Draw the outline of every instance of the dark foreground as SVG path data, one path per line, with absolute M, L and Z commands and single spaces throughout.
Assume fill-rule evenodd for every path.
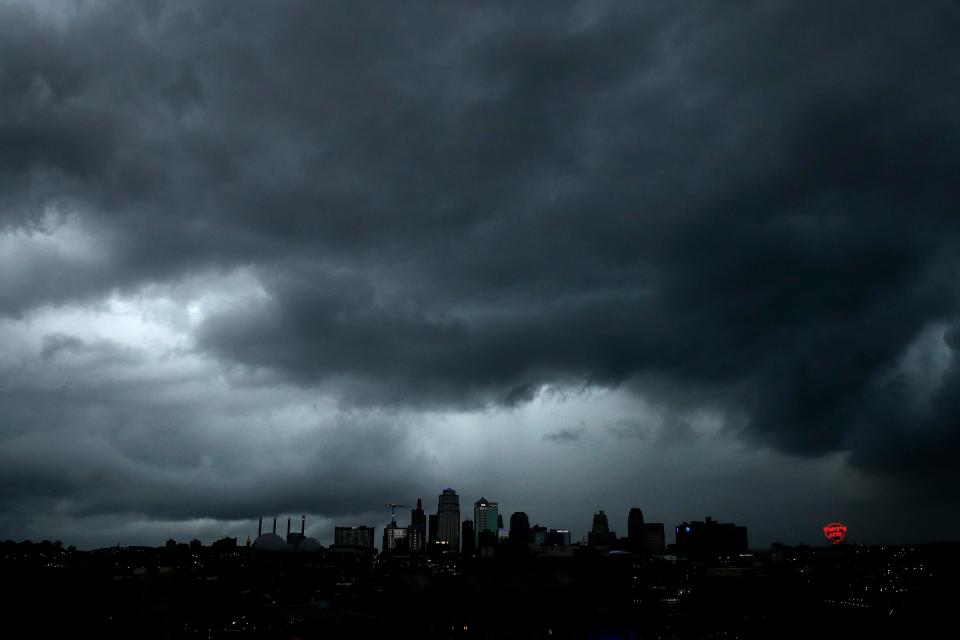
M 53 543 L 6 543 L 2 553 L 3 611 L 7 629 L 22 628 L 18 637 L 69 638 L 92 634 L 100 638 L 336 638 L 340 637 L 497 638 L 803 638 L 920 637 L 937 626 L 956 629 L 960 545 L 926 545 L 891 547 L 785 548 L 727 558 L 654 558 L 579 548 L 559 557 L 533 557 L 527 550 L 501 549 L 495 558 L 384 558 L 354 549 L 329 549 L 308 553 L 266 553 L 227 547 L 112 548 L 88 552 L 68 551 Z

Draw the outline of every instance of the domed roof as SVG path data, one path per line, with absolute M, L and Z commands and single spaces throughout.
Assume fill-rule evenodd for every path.
M 316 539 L 311 537 L 307 537 L 300 541 L 297 547 L 298 551 L 305 551 L 309 552 L 318 551 L 322 548 L 320 544 Z
M 266 533 L 259 536 L 253 543 L 252 548 L 263 551 L 281 551 L 287 548 L 286 542 L 279 536 L 273 533 Z

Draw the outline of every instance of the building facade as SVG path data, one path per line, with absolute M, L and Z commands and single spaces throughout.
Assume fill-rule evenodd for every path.
M 474 517 L 473 519 L 477 545 L 479 548 L 480 536 L 481 532 L 486 531 L 490 531 L 496 533 L 498 529 L 499 518 L 498 503 L 489 501 L 482 497 L 474 503 Z
M 437 542 L 445 543 L 450 551 L 460 551 L 460 514 L 459 497 L 454 489 L 447 487 L 439 496 L 437 518 Z
M 342 546 L 349 546 L 368 549 L 373 549 L 375 545 L 375 536 L 374 527 L 364 526 L 344 527 L 338 525 L 335 529 L 335 544 Z
M 422 499 L 418 497 L 416 507 L 411 512 L 411 518 L 409 540 L 410 551 L 414 553 L 420 553 L 425 551 L 427 542 L 427 518 L 422 506 Z

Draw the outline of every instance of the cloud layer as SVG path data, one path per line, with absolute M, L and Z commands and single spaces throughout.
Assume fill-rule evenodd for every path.
M 68 519 L 134 513 L 148 518 L 240 521 L 272 508 L 335 516 L 365 513 L 386 491 L 431 494 L 444 481 L 443 460 L 469 460 L 471 439 L 555 396 L 573 412 L 583 393 L 632 398 L 662 417 L 662 434 L 632 408 L 533 423 L 533 474 L 546 474 L 557 451 L 628 442 L 639 450 L 685 450 L 690 466 L 705 461 L 690 415 L 715 415 L 717 442 L 738 442 L 744 455 L 782 456 L 802 468 L 820 463 L 902 488 L 902 505 L 949 499 L 960 447 L 960 315 L 958 311 L 960 92 L 960 7 L 946 0 L 904 9 L 901 3 L 729 3 L 591 2 L 454 7 L 436 3 L 253 3 L 51 2 L 0 4 L 0 314 L 7 339 L 0 343 L 0 452 L 5 512 L 42 509 Z M 472 424 L 480 433 L 441 450 L 429 442 L 446 419 Z M 735 493 L 736 455 L 716 471 Z M 264 458 L 289 471 L 268 481 Z

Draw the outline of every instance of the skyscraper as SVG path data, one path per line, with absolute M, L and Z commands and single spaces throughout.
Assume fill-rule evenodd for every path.
M 475 554 L 475 537 L 473 521 L 468 519 L 463 521 L 462 525 L 461 546 L 461 554 L 464 556 L 471 556 Z
M 424 551 L 427 540 L 427 520 L 426 515 L 422 507 L 422 499 L 418 497 L 416 507 L 411 512 L 411 518 L 409 542 L 411 552 L 418 553 Z
M 429 545 L 430 544 L 437 542 L 438 536 L 438 518 L 437 514 L 428 514 L 428 536 L 427 540 Z
M 451 551 L 460 551 L 460 518 L 459 497 L 454 489 L 447 487 L 439 496 L 437 519 L 438 523 L 437 540 L 446 543 Z
M 634 507 L 630 509 L 628 516 L 628 539 L 631 545 L 641 545 L 644 538 L 644 520 L 642 512 L 639 507 Z
M 616 542 L 616 534 L 610 531 L 607 516 L 603 510 L 599 510 L 593 517 L 592 528 L 588 535 L 588 543 L 591 547 L 596 546 L 610 546 Z
M 602 533 L 604 534 L 609 533 L 609 528 L 607 516 L 603 510 L 600 510 L 594 514 L 591 531 L 593 533 Z
M 406 553 L 409 549 L 409 529 L 400 527 L 394 521 L 384 527 L 382 552 L 386 554 L 393 553 Z
M 515 512 L 510 517 L 509 542 L 517 544 L 527 544 L 533 541 L 528 517 L 526 513 L 522 512 Z
M 498 531 L 499 516 L 498 509 L 498 503 L 488 501 L 482 496 L 479 500 L 474 503 L 474 524 L 477 546 L 479 546 L 480 535 L 484 531 L 491 531 L 496 535 Z

